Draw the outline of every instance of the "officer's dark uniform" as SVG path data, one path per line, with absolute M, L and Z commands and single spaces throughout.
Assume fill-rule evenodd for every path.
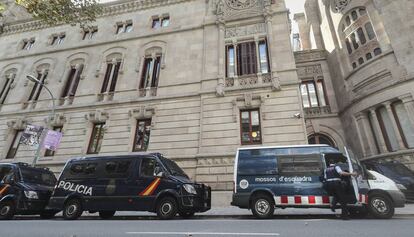
M 327 190 L 329 194 L 333 196 L 332 204 L 332 208 L 334 208 L 338 200 L 341 205 L 342 213 L 342 218 L 348 218 L 349 214 L 349 212 L 346 204 L 346 191 L 344 186 L 343 185 L 342 186 L 340 173 L 342 172 L 341 168 L 338 166 L 332 165 L 325 169 L 325 177 Z

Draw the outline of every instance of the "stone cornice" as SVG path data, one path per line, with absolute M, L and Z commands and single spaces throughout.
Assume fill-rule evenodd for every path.
M 118 15 L 131 12 L 144 10 L 157 7 L 176 4 L 193 1 L 195 0 L 126 0 L 124 1 L 119 1 L 103 4 L 102 14 L 99 15 L 98 18 L 110 16 L 114 15 Z M 17 22 L 10 24 L 5 25 L 3 29 L 3 33 L 0 33 L 0 35 L 7 35 L 29 31 L 37 30 L 57 26 L 57 25 L 51 26 L 39 20 L 30 20 L 32 21 Z

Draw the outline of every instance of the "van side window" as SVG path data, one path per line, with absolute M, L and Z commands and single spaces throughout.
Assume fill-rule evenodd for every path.
M 156 160 L 148 158 L 143 158 L 145 159 L 142 159 L 140 171 L 140 176 L 154 176 L 154 170 L 157 164 Z
M 252 150 L 252 152 L 245 153 L 243 154 L 239 154 L 238 167 L 238 175 L 268 175 L 277 174 L 277 164 L 276 157 L 274 154 L 263 152 L 259 150 Z
M 84 168 L 84 165 L 86 164 L 80 163 L 82 164 L 77 163 L 79 164 L 73 164 L 70 169 L 71 173 L 76 174 L 80 174 L 83 172 Z
M 70 172 L 72 175 L 79 176 L 88 176 L 95 173 L 96 171 L 97 163 L 74 163 L 70 168 Z
M 317 176 L 321 175 L 322 171 L 322 163 L 320 155 L 294 155 L 292 156 L 278 156 L 279 166 L 279 171 L 280 175 L 287 176 Z
M 130 160 L 122 160 L 118 161 L 110 161 L 106 162 L 105 166 L 105 170 L 106 174 L 108 174 L 112 176 L 116 176 L 125 177 L 128 175 L 128 172 L 131 162 Z

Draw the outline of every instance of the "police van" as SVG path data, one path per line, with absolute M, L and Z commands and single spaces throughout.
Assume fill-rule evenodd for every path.
M 80 217 L 83 211 L 89 211 L 90 213 L 99 212 L 99 216 L 104 219 L 111 218 L 118 211 L 143 211 L 156 212 L 160 219 L 172 219 L 177 213 L 183 217 L 190 217 L 197 212 L 205 212 L 211 208 L 211 188 L 206 185 L 192 182 L 184 172 L 175 162 L 164 157 L 158 153 L 140 153 L 132 155 L 78 158 L 72 159 L 67 162 L 59 178 L 49 203 L 49 209 L 63 210 L 64 219 L 72 220 Z
M 52 172 L 47 169 L 30 167 L 27 163 L 0 163 L 0 218 L 1 220 L 13 218 L 14 215 L 28 215 L 39 214 L 43 218 L 52 218 L 57 212 L 53 210 L 45 210 L 46 207 L 56 182 L 56 178 Z
M 376 173 L 369 173 L 346 149 L 345 156 L 336 149 L 325 145 L 305 145 L 299 146 L 260 147 L 242 148 L 238 149 L 235 161 L 234 180 L 234 189 L 232 205 L 252 210 L 253 215 L 258 218 L 269 218 L 273 216 L 275 207 L 284 208 L 288 207 L 307 208 L 329 208 L 332 199 L 324 189 L 323 178 L 323 172 L 329 162 L 340 164 L 342 170 L 359 173 L 357 177 L 347 177 L 344 181 L 347 187 L 347 203 L 349 203 L 351 214 L 359 216 L 363 216 L 369 213 L 378 218 L 391 218 L 394 213 L 394 207 L 404 207 L 404 196 L 392 181 Z M 370 188 L 370 184 L 375 187 Z

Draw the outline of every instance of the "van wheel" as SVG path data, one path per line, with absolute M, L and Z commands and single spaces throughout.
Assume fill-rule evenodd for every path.
M 369 196 L 369 202 L 368 206 L 369 212 L 374 218 L 383 219 L 387 219 L 391 218 L 394 214 L 395 210 L 394 206 L 391 200 L 386 196 L 382 194 L 373 194 Z
M 14 215 L 16 210 L 15 206 L 13 202 L 3 202 L 1 203 L 0 204 L 0 220 L 7 220 L 12 219 Z
M 71 199 L 73 200 L 70 200 L 65 204 L 63 212 L 63 216 L 65 220 L 74 220 L 79 218 L 83 212 L 82 207 L 80 200 L 76 199 Z
M 57 211 L 44 211 L 40 213 L 41 220 L 42 219 L 50 219 L 54 217 L 56 215 Z
M 177 203 L 174 198 L 169 197 L 165 197 L 158 202 L 156 209 L 157 216 L 162 220 L 171 219 L 177 214 Z
M 99 211 L 99 214 L 100 218 L 105 219 L 109 219 L 113 217 L 115 213 L 115 211 Z
M 267 219 L 272 217 L 274 213 L 274 204 L 273 200 L 269 197 L 264 195 L 261 195 L 253 197 L 251 209 L 253 214 L 256 218 L 263 219 Z
M 195 212 L 189 211 L 180 211 L 179 214 L 182 218 L 190 218 L 194 216 Z

